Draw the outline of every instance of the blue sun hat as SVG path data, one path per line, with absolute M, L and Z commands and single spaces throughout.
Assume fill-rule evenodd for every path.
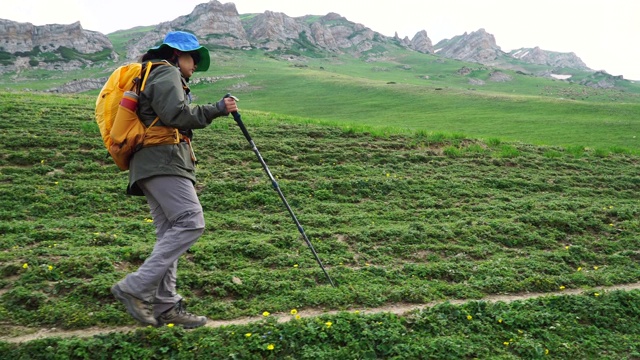
M 210 59 L 209 50 L 203 46 L 200 45 L 195 35 L 187 32 L 179 31 L 172 31 L 167 33 L 162 44 L 158 46 L 154 47 L 148 50 L 157 50 L 162 47 L 167 46 L 180 51 L 187 52 L 197 51 L 199 55 L 199 62 L 197 63 L 196 72 L 201 72 L 208 70 L 210 63 Z

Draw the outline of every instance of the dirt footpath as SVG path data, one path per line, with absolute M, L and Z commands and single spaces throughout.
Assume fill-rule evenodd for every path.
M 118 332 L 128 332 L 136 330 L 139 326 L 111 327 L 113 328 L 96 327 L 74 330 L 65 330 L 53 328 L 36 328 L 11 326 L 6 324 L 0 324 L 0 341 L 15 343 L 27 342 L 32 340 L 55 337 L 61 338 L 76 337 L 82 338 Z M 447 300 L 450 304 L 458 305 L 473 301 L 500 302 L 512 302 L 546 296 L 558 296 L 579 295 L 588 289 L 570 289 L 567 290 L 549 293 L 527 293 L 508 295 L 490 295 L 478 300 Z M 363 314 L 380 313 L 385 312 L 400 315 L 416 310 L 431 307 L 446 301 L 437 301 L 424 304 L 410 304 L 400 303 L 374 308 L 354 308 L 347 311 L 359 311 Z M 211 327 L 219 327 L 231 325 L 242 325 L 263 320 L 262 316 L 247 317 L 230 320 L 211 320 L 204 326 Z M 640 283 L 633 283 L 606 287 L 596 287 L 589 289 L 594 291 L 635 290 L 640 289 Z M 325 311 L 317 309 L 300 309 L 298 313 L 301 317 L 315 317 L 326 314 L 331 315 L 342 311 Z M 279 322 L 288 322 L 292 316 L 288 313 L 275 313 L 271 315 L 277 318 Z

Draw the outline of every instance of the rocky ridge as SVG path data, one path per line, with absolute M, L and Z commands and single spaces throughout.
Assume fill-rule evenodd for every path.
M 69 25 L 54 24 L 41 26 L 36 26 L 30 23 L 23 23 L 0 19 L 0 55 L 0 72 L 13 71 L 18 71 L 25 68 L 34 67 L 53 70 L 67 70 L 76 69 L 82 66 L 92 64 L 96 61 L 90 60 L 92 54 L 100 54 L 98 62 L 106 58 L 117 59 L 117 55 L 113 50 L 113 46 L 110 40 L 104 35 L 98 32 L 83 29 L 79 21 Z
M 354 23 L 335 13 L 319 16 L 290 17 L 283 13 L 267 11 L 261 14 L 246 14 L 241 17 L 233 3 L 223 4 L 216 0 L 211 1 L 196 6 L 191 13 L 159 24 L 139 37 L 133 39 L 127 44 L 126 61 L 136 60 L 146 49 L 160 44 L 167 31 L 177 29 L 193 32 L 208 48 L 252 49 L 257 48 L 267 51 L 290 50 L 303 55 L 307 52 L 347 53 L 360 57 L 377 45 L 399 46 L 411 50 L 442 57 L 493 66 L 501 65 L 505 57 L 510 56 L 524 62 L 585 70 L 589 70 L 575 53 L 557 53 L 538 49 L 519 49 L 506 54 L 496 43 L 495 37 L 483 29 L 440 41 L 434 46 L 425 29 L 417 32 L 413 38 L 388 37 L 374 31 L 361 24 Z M 42 53 L 65 53 L 59 49 L 71 49 L 82 55 L 106 52 L 111 59 L 118 60 L 111 43 L 105 35 L 82 29 L 81 24 L 35 26 L 28 23 L 18 23 L 7 20 L 0 20 L 0 73 L 34 67 L 53 69 L 74 69 L 94 63 L 89 57 L 77 56 L 71 59 L 60 56 L 54 61 L 43 61 Z
M 261 14 L 252 14 L 242 21 L 233 3 L 222 4 L 215 0 L 198 5 L 191 14 L 179 17 L 172 21 L 160 24 L 139 39 L 127 45 L 127 59 L 135 59 L 146 49 L 159 44 L 168 30 L 180 29 L 192 32 L 206 45 L 235 49 L 259 48 L 267 51 L 284 50 L 294 48 L 298 51 L 310 51 L 349 52 L 357 54 L 372 49 L 374 41 L 388 42 L 387 38 L 360 24 L 353 23 L 336 13 L 330 13 L 321 17 L 308 16 L 293 18 L 283 13 L 267 11 Z
M 533 48 L 522 48 L 510 51 L 508 55 L 519 60 L 534 64 L 550 66 L 560 68 L 573 68 L 581 70 L 589 70 L 586 64 L 573 52 L 567 53 L 552 52 L 543 50 L 538 47 Z

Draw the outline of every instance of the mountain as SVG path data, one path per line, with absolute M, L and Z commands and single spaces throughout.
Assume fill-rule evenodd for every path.
M 306 56 L 326 56 L 332 54 L 348 54 L 365 59 L 383 54 L 390 49 L 402 49 L 435 55 L 439 57 L 522 71 L 524 63 L 548 66 L 548 71 L 539 71 L 535 75 L 550 76 L 554 69 L 570 69 L 591 71 L 576 54 L 546 51 L 539 48 L 514 50 L 507 54 L 497 44 L 494 36 L 483 29 L 440 41 L 434 47 L 425 30 L 420 31 L 412 38 L 387 37 L 361 24 L 352 22 L 336 13 L 319 16 L 290 17 L 283 13 L 267 11 L 261 14 L 239 14 L 234 4 L 212 1 L 197 5 L 191 13 L 132 34 L 119 57 L 108 37 L 100 33 L 83 29 L 80 24 L 35 26 L 29 23 L 19 23 L 8 20 L 0 20 L 0 73 L 36 68 L 70 70 L 98 64 L 104 65 L 137 59 L 146 49 L 160 44 L 167 31 L 178 29 L 192 32 L 210 49 L 223 48 L 243 50 L 255 48 L 273 52 L 286 52 Z

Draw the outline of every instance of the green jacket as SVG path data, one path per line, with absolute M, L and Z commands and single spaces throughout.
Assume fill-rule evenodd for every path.
M 178 68 L 174 66 L 159 65 L 153 68 L 148 78 L 144 90 L 139 95 L 138 113 L 139 117 L 148 127 L 158 115 L 159 119 L 158 124 L 177 128 L 183 134 L 191 138 L 193 134 L 192 130 L 204 128 L 210 124 L 214 118 L 227 115 L 223 109 L 218 109 L 216 104 L 190 106 L 189 89 L 185 80 L 181 75 Z M 165 145 L 145 147 L 134 153 L 130 161 L 129 178 L 129 183 L 126 194 L 139 196 L 144 195 L 137 184 L 140 180 L 160 175 L 171 175 L 184 177 L 190 179 L 195 185 L 195 164 L 192 159 L 190 145 L 186 142 L 181 142 L 175 145 Z

